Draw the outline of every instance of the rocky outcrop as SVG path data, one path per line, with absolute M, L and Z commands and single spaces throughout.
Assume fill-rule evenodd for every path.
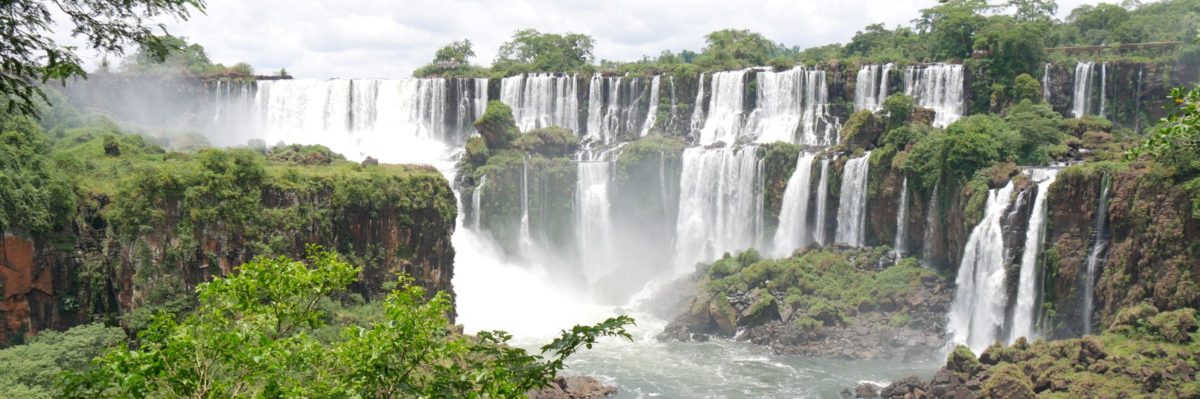
M 528 392 L 529 399 L 597 399 L 607 397 L 613 395 L 617 392 L 617 388 L 613 386 L 604 384 L 595 378 L 584 376 L 557 376 L 550 386 L 537 391 Z
M 1102 185 L 1109 181 L 1109 194 L 1106 236 L 1108 246 L 1098 264 L 1094 294 L 1093 331 L 1098 331 L 1112 323 L 1117 312 L 1146 301 L 1163 310 L 1200 306 L 1200 292 L 1193 283 L 1200 272 L 1200 220 L 1192 216 L 1192 196 L 1155 166 L 1137 163 L 1127 166 L 1083 165 L 1064 170 L 1050 191 L 1047 265 L 1054 271 L 1046 285 L 1046 300 L 1056 311 L 1047 324 L 1056 337 L 1079 336 L 1083 330 L 1083 288 L 1087 281 L 1087 260 L 1097 234 L 1095 222 Z
M 58 330 L 94 320 L 136 324 L 138 309 L 182 310 L 190 306 L 192 287 L 211 278 L 233 272 L 238 265 L 260 255 L 302 258 L 309 243 L 332 249 L 363 269 L 360 281 L 351 288 L 368 299 L 379 296 L 401 271 L 430 292 L 451 291 L 453 251 L 450 240 L 455 217 L 454 197 L 445 179 L 433 168 L 386 165 L 363 168 L 356 165 L 279 167 L 290 172 L 243 185 L 259 201 L 243 211 L 255 217 L 243 220 L 232 214 L 196 220 L 169 186 L 142 192 L 156 199 L 146 213 L 158 216 L 147 222 L 116 210 L 130 205 L 130 193 L 90 195 L 77 209 L 72 223 L 58 231 L 29 237 L 6 232 L 0 256 L 0 285 L 4 296 L 0 306 L 0 343 L 17 342 L 25 335 L 48 329 Z M 160 178 L 152 173 L 137 178 Z
M 895 259 L 884 255 L 884 249 L 844 249 L 811 249 L 789 259 L 759 261 L 747 253 L 724 259 L 692 277 L 690 292 L 695 293 L 683 302 L 674 319 L 659 336 L 659 340 L 702 341 L 713 338 L 738 339 L 766 346 L 778 353 L 817 357 L 860 359 L 918 359 L 935 352 L 944 345 L 945 315 L 952 298 L 952 292 L 941 278 L 910 259 L 894 266 Z M 835 274 L 844 286 L 832 286 Z M 799 281 L 789 280 L 790 275 L 803 276 Z M 844 296 L 828 296 L 834 292 L 845 292 Z

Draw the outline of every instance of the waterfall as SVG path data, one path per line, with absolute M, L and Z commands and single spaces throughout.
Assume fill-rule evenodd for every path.
M 472 193 L 472 200 L 473 220 L 472 227 L 478 230 L 482 227 L 481 223 L 482 215 L 482 193 L 487 181 L 487 176 L 485 173 L 481 178 L 479 184 L 474 189 Z
M 996 341 L 1005 321 L 1005 308 L 1008 296 L 1005 286 L 1005 248 L 1003 237 L 1002 218 L 1010 204 L 1013 191 L 1013 184 L 1011 180 L 1004 188 L 989 190 L 984 217 L 970 234 L 956 278 L 956 292 L 948 320 L 947 329 L 955 344 L 966 344 L 976 353 L 981 353 L 988 346 Z
M 1073 104 L 1073 116 L 1076 118 L 1081 118 L 1087 115 L 1091 103 L 1089 86 L 1090 87 L 1094 62 L 1077 62 L 1074 79 Z
M 1100 99 L 1099 116 L 1103 118 L 1106 117 L 1106 107 L 1107 103 L 1106 82 L 1107 80 L 1106 63 L 1101 63 L 1100 93 L 1099 91 Z
M 1042 80 L 1042 88 L 1043 92 L 1042 94 L 1044 102 L 1049 103 L 1051 99 L 1050 81 L 1051 67 L 1051 63 L 1046 63 L 1044 66 L 1044 70 Z
M 798 157 L 795 169 L 788 181 L 785 190 L 779 216 L 779 222 L 774 236 L 772 248 L 775 256 L 782 257 L 788 256 L 794 250 L 809 244 L 811 240 L 808 222 L 809 204 L 811 195 L 811 179 L 813 164 L 816 154 L 802 152 Z
M 558 126 L 578 132 L 578 109 L 577 82 L 575 76 L 557 76 L 553 74 L 535 73 L 509 77 L 501 79 L 501 93 L 500 100 L 512 108 L 515 120 L 520 130 L 524 132 L 551 126 Z
M 760 171 L 761 163 L 757 156 L 757 147 L 751 146 L 737 149 L 714 149 L 690 148 L 684 151 L 683 155 L 678 217 L 676 224 L 675 266 L 678 273 L 690 272 L 696 263 L 716 259 L 724 253 L 754 247 L 759 236 L 762 217 L 762 185 Z
M 703 99 L 705 94 L 704 87 L 705 72 L 699 75 L 697 87 L 697 94 L 693 106 L 693 110 L 690 122 L 690 132 L 695 135 L 699 135 L 703 127 L 705 116 L 703 105 Z
M 777 141 L 810 145 L 826 146 L 835 143 L 836 136 L 835 124 L 828 121 L 828 91 L 825 71 L 797 67 L 783 72 L 762 71 L 757 73 L 757 107 L 748 119 L 746 131 L 757 135 L 757 142 L 766 143 Z M 743 134 L 738 132 L 733 139 Z
M 898 257 L 903 257 L 906 251 L 907 220 L 908 204 L 908 192 L 907 177 L 905 177 L 902 184 L 902 189 L 898 203 L 897 216 L 897 222 L 896 233 L 894 241 L 894 251 Z
M 649 107 L 645 120 L 639 136 L 645 137 L 654 126 L 656 122 L 659 102 L 660 76 L 657 75 L 652 78 L 650 90 Z
M 1094 311 L 1094 288 L 1098 272 L 1108 243 L 1106 231 L 1108 204 L 1108 197 L 1110 190 L 1107 175 L 1104 180 L 1094 223 L 1093 244 L 1086 261 L 1087 279 L 1084 283 L 1083 310 L 1083 318 L 1084 334 L 1092 334 L 1092 315 Z
M 529 204 L 528 165 L 528 158 L 523 159 L 521 183 L 521 191 L 520 202 L 521 210 L 519 243 L 523 253 L 529 253 L 533 246 L 533 241 L 530 230 Z
M 955 121 L 961 117 L 964 109 L 964 70 L 962 65 L 946 64 L 934 64 L 923 66 L 909 66 L 905 72 L 905 92 L 914 99 L 915 103 L 924 108 L 932 109 L 935 113 L 933 124 L 938 127 L 944 127 Z
M 817 199 L 817 206 L 814 235 L 814 240 L 822 246 L 828 244 L 827 229 L 827 218 L 828 176 L 829 166 L 830 160 L 823 158 L 821 162 L 821 170 L 818 184 Z
M 928 260 L 933 256 L 933 248 L 934 238 L 933 231 L 937 221 L 938 209 L 938 197 L 940 186 L 940 182 L 935 185 L 926 208 L 926 222 L 923 240 L 922 253 L 922 258 Z
M 848 160 L 844 168 L 840 193 L 837 220 L 838 224 L 835 242 L 852 246 L 865 246 L 865 226 L 867 191 L 867 186 L 870 154 L 869 150 L 864 156 Z
M 708 114 L 700 131 L 700 137 L 699 144 L 706 146 L 718 142 L 723 142 L 727 145 L 733 145 L 742 131 L 745 93 L 744 88 L 746 70 L 735 71 L 717 72 L 713 74 L 711 80 L 712 91 Z
M 1031 180 L 1037 183 L 1036 195 L 1030 215 L 1025 236 L 1025 240 L 1021 260 L 1016 307 L 1013 314 L 1013 323 L 1010 335 L 1010 343 L 1019 337 L 1025 337 L 1030 340 L 1035 338 L 1034 327 L 1038 310 L 1036 305 L 1038 297 L 1036 275 L 1038 258 L 1041 253 L 1044 238 L 1045 220 L 1047 209 L 1047 203 L 1046 199 L 1050 185 L 1054 183 L 1057 173 L 1057 169 L 1039 169 L 1030 170 Z
M 447 115 L 455 115 L 457 105 L 448 98 L 447 79 L 427 79 L 367 80 L 286 80 L 258 82 L 259 88 L 254 98 L 253 112 L 261 127 L 261 137 L 268 143 L 279 142 L 328 145 L 333 150 L 354 158 L 363 158 L 367 155 L 385 156 L 384 160 L 431 160 L 443 153 L 447 144 L 458 144 L 458 138 L 450 133 Z
M 482 116 L 488 100 L 487 93 L 487 78 L 454 78 L 448 80 L 451 85 L 449 93 L 452 98 L 452 103 L 456 105 L 456 113 L 453 121 L 454 125 L 455 142 L 461 142 L 475 132 L 473 123 Z
M 641 78 L 605 77 L 596 72 L 588 89 L 588 131 L 587 136 L 594 141 L 606 144 L 610 144 L 623 136 L 640 132 L 642 125 L 638 119 L 643 94 Z
M 676 120 L 677 110 L 677 105 L 676 88 L 674 80 L 673 76 L 668 76 L 670 109 L 669 108 L 670 121 L 672 124 Z
M 868 110 L 873 112 L 879 110 L 888 94 L 888 79 L 890 71 L 894 68 L 894 64 L 889 63 L 884 65 L 866 65 L 862 66 L 856 76 L 855 97 L 855 110 Z
M 578 225 L 578 242 L 584 273 L 589 282 L 595 282 L 610 274 L 614 265 L 611 256 L 615 251 L 612 241 L 612 220 L 610 216 L 610 207 L 609 187 L 613 163 L 609 161 L 581 161 L 577 162 L 578 181 L 577 179 L 576 206 Z
M 1134 100 L 1134 131 L 1139 133 L 1142 131 L 1140 123 L 1141 119 L 1141 115 L 1140 111 L 1141 107 L 1142 87 L 1144 64 L 1139 64 L 1138 74 L 1136 86 L 1136 92 Z

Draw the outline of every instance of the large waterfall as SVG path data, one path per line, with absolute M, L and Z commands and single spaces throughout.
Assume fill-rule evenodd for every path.
M 956 278 L 957 289 L 949 317 L 947 328 L 954 343 L 965 344 L 976 353 L 980 353 L 999 338 L 1005 322 L 1005 310 L 1008 294 L 1005 284 L 1005 250 L 1002 221 L 1010 204 L 1014 188 L 1011 180 L 1004 188 L 989 190 L 984 217 L 970 234 Z
M 827 215 L 828 203 L 827 205 L 828 189 L 829 159 L 822 159 L 821 164 L 821 168 L 818 185 L 817 198 L 814 228 L 814 241 L 821 245 L 828 244 L 827 229 Z
M 270 144 L 278 142 L 324 144 L 348 156 L 360 158 L 370 155 L 394 159 L 427 159 L 431 155 L 440 155 L 445 146 L 460 143 L 470 125 L 462 120 L 469 117 L 471 121 L 480 113 L 479 104 L 486 102 L 486 90 L 478 90 L 487 83 L 473 80 L 467 86 L 469 101 L 453 98 L 465 95 L 458 91 L 452 96 L 448 94 L 448 79 L 401 79 L 397 80 L 287 80 L 259 82 L 253 105 L 255 117 L 262 126 L 260 137 Z
M 888 63 L 883 65 L 865 65 L 861 67 L 856 76 L 855 91 L 855 110 L 868 110 L 873 112 L 879 110 L 888 94 L 889 84 L 889 75 L 895 64 Z
M 1055 181 L 1058 169 L 1032 169 L 1029 173 L 1031 180 L 1036 183 L 1036 195 L 1027 225 L 1023 250 L 1020 267 L 1016 304 L 1013 313 L 1010 342 L 1019 337 L 1025 337 L 1031 340 L 1037 336 L 1034 328 L 1038 315 L 1036 302 L 1038 298 L 1037 279 L 1038 259 L 1041 252 L 1044 237 L 1045 223 L 1048 202 L 1046 197 L 1050 186 Z
M 757 155 L 757 147 L 750 146 L 737 149 L 713 149 L 691 148 L 684 151 L 680 184 L 679 211 L 676 227 L 675 264 L 676 272 L 690 272 L 696 263 L 716 259 L 726 252 L 754 247 L 759 241 L 762 216 L 761 163 Z
M 911 66 L 906 69 L 904 78 L 905 86 L 905 93 L 913 98 L 916 104 L 922 107 L 932 109 L 935 113 L 933 124 L 939 127 L 944 127 L 957 120 L 962 116 L 965 107 L 964 96 L 964 70 L 962 65 L 948 64 L 933 64 L 922 66 Z
M 745 76 L 749 70 L 717 72 L 711 76 L 711 98 L 707 116 L 700 131 L 699 144 L 708 145 L 718 142 L 723 142 L 728 145 L 733 145 L 742 131 L 744 122 Z
M 1072 115 L 1078 119 L 1088 115 L 1096 115 L 1104 117 L 1107 105 L 1106 87 L 1107 75 L 1107 64 L 1100 64 L 1099 74 L 1096 73 L 1095 62 L 1077 62 L 1074 77 Z M 1098 91 L 1095 82 L 1098 78 L 1099 82 Z
M 591 161 L 579 160 L 577 164 L 578 180 L 576 194 L 576 207 L 580 256 L 584 273 L 589 281 L 597 281 L 611 273 L 614 265 L 610 256 L 615 252 L 612 243 L 613 237 L 609 188 L 613 163 L 607 160 Z
M 757 107 L 748 119 L 746 130 L 752 134 L 757 134 L 757 142 L 764 143 L 779 141 L 811 145 L 829 145 L 836 142 L 836 123 L 831 122 L 832 117 L 827 114 L 828 102 L 828 91 L 825 71 L 799 67 L 781 72 L 763 71 L 757 73 Z
M 867 152 L 864 156 L 848 160 L 845 165 L 839 199 L 836 239 L 836 243 L 854 246 L 865 246 L 865 230 L 867 191 L 867 184 L 869 168 L 870 152 Z
M 642 106 L 645 93 L 643 78 L 607 77 L 596 74 L 591 78 L 588 99 L 587 138 L 610 145 L 622 136 L 628 137 L 640 135 L 645 116 Z
M 514 118 L 519 128 L 522 132 L 552 126 L 557 126 L 579 132 L 579 104 L 577 82 L 575 76 L 539 73 L 518 75 L 502 79 L 501 84 L 500 100 L 512 108 Z
M 661 76 L 657 75 L 652 78 L 651 82 L 649 103 L 649 107 L 639 136 L 643 137 L 647 135 L 654 126 L 656 122 L 656 120 L 660 98 Z M 674 104 L 673 99 L 673 91 L 672 94 L 672 105 Z M 671 87 L 673 88 L 673 82 Z
M 697 94 L 693 104 L 693 111 L 690 120 L 689 132 L 699 137 L 703 128 L 705 119 L 704 104 L 703 100 L 705 96 L 705 73 L 702 72 L 699 76 L 697 86 Z
M 779 215 L 779 221 L 772 244 L 772 251 L 775 256 L 784 257 L 790 255 L 793 250 L 804 247 L 812 242 L 808 216 L 811 193 L 811 178 L 815 153 L 801 153 L 798 157 L 796 167 L 789 179 L 786 186 Z

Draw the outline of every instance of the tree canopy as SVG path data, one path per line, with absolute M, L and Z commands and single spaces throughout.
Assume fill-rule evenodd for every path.
M 204 12 L 204 0 L 54 0 L 14 0 L 5 2 L 0 8 L 0 37 L 6 45 L 0 47 L 0 93 L 4 98 L 6 111 L 31 115 L 36 113 L 38 101 L 45 97 L 38 85 L 53 80 L 64 82 L 70 78 L 87 76 L 76 48 L 55 42 L 51 36 L 51 31 L 58 22 L 54 19 L 56 12 L 66 15 L 72 36 L 84 39 L 87 47 L 101 52 L 121 55 L 130 44 L 139 44 L 151 58 L 163 59 L 171 47 L 156 31 L 165 32 L 164 25 L 152 21 L 163 18 L 188 19 L 193 11 Z
M 518 30 L 510 40 L 501 46 L 494 64 L 494 68 L 506 70 L 554 72 L 574 70 L 592 63 L 595 40 L 591 36 L 575 33 L 557 34 L 539 32 L 533 29 Z

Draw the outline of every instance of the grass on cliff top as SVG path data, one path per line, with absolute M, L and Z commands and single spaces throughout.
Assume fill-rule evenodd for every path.
M 741 253 L 736 256 L 727 256 L 715 262 L 707 271 L 710 281 L 707 286 L 710 292 L 729 295 L 744 293 L 763 288 L 796 309 L 805 309 L 806 316 L 829 325 L 839 324 L 862 312 L 885 311 L 902 311 L 908 309 L 910 295 L 919 292 L 922 285 L 942 278 L 933 271 L 922 267 L 916 259 L 904 259 L 894 265 L 880 265 L 880 259 L 890 250 L 885 247 L 836 250 L 829 249 L 815 250 L 785 259 L 763 259 L 753 250 Z

